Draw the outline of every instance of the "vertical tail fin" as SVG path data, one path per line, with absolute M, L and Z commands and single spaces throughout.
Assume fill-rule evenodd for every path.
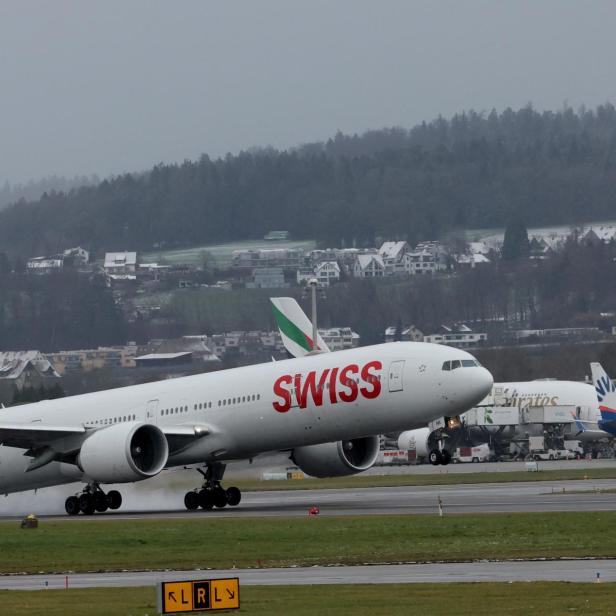
M 604 422 L 611 422 L 616 420 L 616 387 L 611 380 L 599 362 L 591 362 L 591 367 L 592 379 L 598 399 L 601 416 Z
M 284 297 L 279 297 L 275 298 L 270 298 L 273 308 L 274 315 L 282 338 L 283 343 L 288 352 L 294 357 L 301 357 L 307 355 L 313 351 L 312 332 L 312 325 L 310 321 L 294 298 Z M 317 337 L 317 350 L 323 352 L 329 352 L 329 349 L 319 334 Z

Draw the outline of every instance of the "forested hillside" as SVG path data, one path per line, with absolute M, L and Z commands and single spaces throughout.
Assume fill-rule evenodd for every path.
M 290 151 L 267 150 L 246 152 L 213 161 L 205 155 L 200 160 L 176 165 L 159 165 L 146 174 L 128 174 L 69 192 L 45 194 L 39 201 L 17 204 L 0 213 L 0 249 L 23 257 L 51 253 L 78 244 L 95 251 L 182 246 L 260 237 L 270 229 L 288 229 L 294 238 L 316 238 L 321 245 L 373 244 L 375 236 L 414 241 L 437 238 L 456 228 L 503 226 L 515 211 L 528 225 L 569 224 L 613 218 L 616 213 L 616 111 L 611 104 L 591 110 L 536 113 L 530 106 L 520 110 L 486 114 L 471 112 L 423 124 L 410 130 L 398 129 L 382 130 L 351 137 L 340 134 L 325 144 L 309 144 Z

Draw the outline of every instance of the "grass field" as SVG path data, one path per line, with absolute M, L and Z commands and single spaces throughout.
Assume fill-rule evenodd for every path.
M 315 248 L 314 240 L 283 241 L 247 240 L 214 245 L 206 245 L 195 247 L 162 251 L 154 251 L 140 255 L 140 262 L 150 262 L 154 261 L 174 265 L 182 264 L 193 265 L 202 265 L 205 255 L 217 268 L 226 268 L 231 265 L 232 255 L 234 250 L 281 249 L 299 248 L 309 251 Z
M 592 481 L 592 480 L 616 478 L 616 468 L 563 469 L 553 470 L 542 470 L 538 472 L 516 471 L 464 473 L 448 472 L 444 469 L 441 473 L 419 474 L 413 473 L 412 467 L 408 473 L 396 475 L 360 475 L 338 478 L 290 480 L 238 480 L 233 483 L 245 491 L 329 489 L 437 485 L 458 485 L 491 483 L 578 480 Z
M 569 512 L 565 513 L 479 514 L 433 516 L 403 515 L 302 518 L 216 519 L 196 515 L 188 519 L 86 520 L 55 522 L 42 520 L 38 529 L 22 530 L 17 522 L 0 523 L 0 572 L 78 572 L 108 570 L 191 569 L 246 567 L 308 566 L 320 564 L 345 564 L 489 559 L 581 557 L 616 557 L 616 533 L 597 533 L 598 528 L 613 528 L 616 524 L 616 512 Z
M 510 616 L 579 614 L 608 616 L 616 614 L 616 584 L 535 583 L 417 584 L 289 586 L 241 586 L 241 609 L 225 612 L 258 616 L 287 615 L 302 616 L 351 614 L 355 616 L 377 616 L 387 614 L 419 614 L 423 616 L 491 616 L 495 614 Z M 40 591 L 0 591 L 2 613 L 13 616 L 140 616 L 156 614 L 156 597 L 154 587 Z

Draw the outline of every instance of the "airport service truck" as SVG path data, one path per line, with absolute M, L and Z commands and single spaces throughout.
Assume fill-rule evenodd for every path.
M 559 450 L 559 455 L 561 459 L 581 459 L 584 457 L 585 453 L 580 441 L 578 440 L 564 440 L 564 449 Z
M 470 447 L 460 447 L 455 450 L 451 460 L 455 463 L 468 462 L 476 463 L 492 461 L 494 458 L 494 452 L 486 442 L 479 445 Z
M 554 449 L 546 448 L 544 436 L 529 436 L 529 449 L 530 457 L 536 461 L 545 460 L 554 460 L 558 459 L 558 452 Z

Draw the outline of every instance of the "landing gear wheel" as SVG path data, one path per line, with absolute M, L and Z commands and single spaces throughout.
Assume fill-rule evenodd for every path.
M 218 508 L 223 508 L 228 504 L 226 491 L 221 487 L 219 486 L 214 489 L 212 493 L 214 506 Z
M 198 509 L 199 505 L 199 496 L 196 492 L 192 491 L 186 493 L 184 499 L 184 504 L 187 510 L 191 510 L 190 511 Z
M 440 451 L 436 449 L 434 449 L 430 451 L 429 458 L 430 463 L 435 466 L 440 465 L 442 462 L 442 455 Z
M 80 511 L 85 515 L 92 515 L 95 510 L 95 506 L 94 499 L 91 494 L 87 493 L 82 493 L 78 498 L 78 502 Z
M 212 490 L 204 489 L 198 493 L 199 501 L 199 505 L 202 509 L 207 510 L 211 510 L 214 506 L 214 502 Z
M 241 499 L 241 494 L 240 490 L 236 487 L 231 487 L 226 490 L 226 499 L 229 506 L 236 506 L 240 503 Z
M 442 461 L 441 459 L 441 464 L 444 465 L 448 465 L 451 461 L 452 457 L 450 452 L 447 450 L 443 450 L 441 453 Z
M 113 510 L 116 510 L 120 508 L 122 503 L 122 496 L 117 490 L 112 490 L 107 493 L 107 500 L 109 508 Z
M 101 513 L 105 512 L 109 508 L 107 496 L 104 492 L 100 491 L 96 491 L 93 496 L 95 509 L 95 510 Z
M 65 509 L 67 514 L 71 516 L 79 515 L 78 514 L 80 510 L 78 498 L 75 496 L 71 496 L 66 499 L 65 504 Z

